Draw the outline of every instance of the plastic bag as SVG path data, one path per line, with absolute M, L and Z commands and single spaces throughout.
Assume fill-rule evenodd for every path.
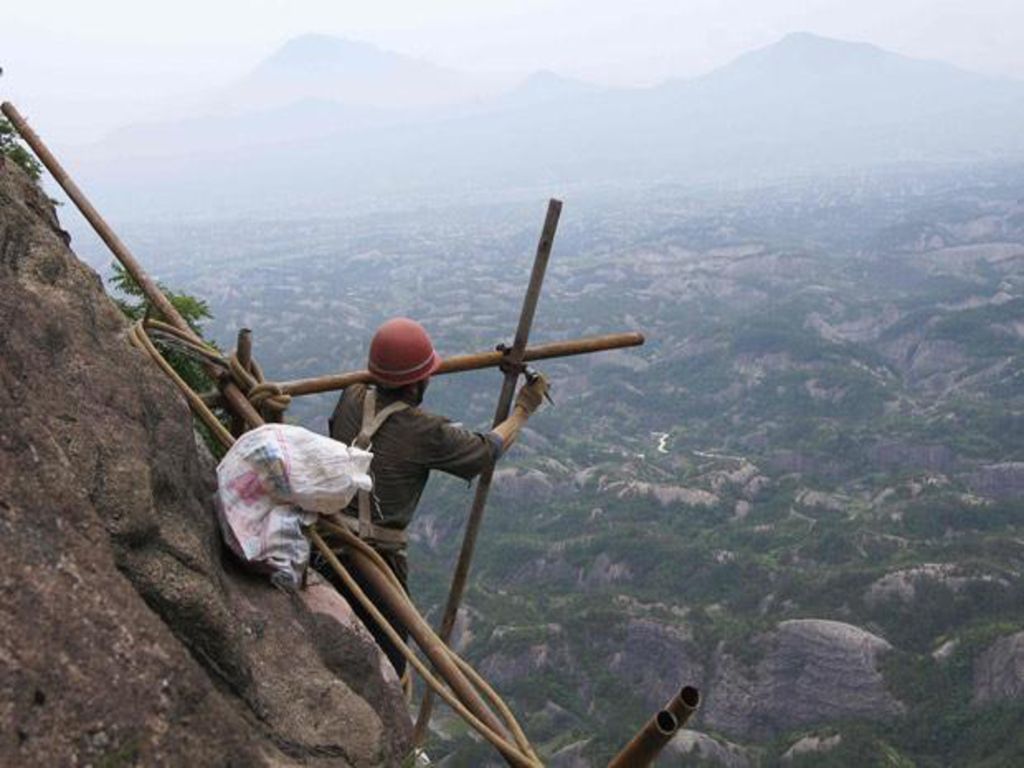
M 318 513 L 332 513 L 346 507 L 358 490 L 371 490 L 372 482 L 368 473 L 373 454 L 292 425 L 268 424 L 243 434 L 218 464 L 218 516 L 222 534 L 229 548 L 242 559 L 256 569 L 270 574 L 273 584 L 288 588 L 298 588 L 309 560 L 310 545 L 303 530 L 315 521 Z

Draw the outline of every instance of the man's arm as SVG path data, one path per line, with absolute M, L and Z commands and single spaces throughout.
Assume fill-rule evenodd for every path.
M 478 475 L 498 459 L 515 439 L 531 414 L 539 407 L 548 388 L 547 382 L 541 376 L 530 383 L 523 386 L 518 393 L 512 415 L 488 433 L 477 433 L 452 424 L 440 417 L 431 417 L 432 423 L 420 443 L 419 462 L 428 469 L 436 469 L 468 480 Z

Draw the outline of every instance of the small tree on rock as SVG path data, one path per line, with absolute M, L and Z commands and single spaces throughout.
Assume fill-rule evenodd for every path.
M 36 182 L 41 178 L 42 166 L 30 152 L 20 143 L 14 126 L 7 119 L 0 118 L 0 155 L 10 160 L 20 167 Z
M 113 299 L 126 317 L 133 323 L 143 319 L 150 307 L 147 297 L 133 277 L 116 261 L 111 264 L 113 274 L 108 281 L 115 292 Z M 216 389 L 216 384 L 199 361 L 171 344 L 156 338 L 154 343 L 171 366 L 192 389 L 201 393 Z M 186 293 L 172 291 L 158 283 L 160 289 L 188 325 L 204 342 L 217 349 L 216 345 L 203 337 L 203 323 L 213 317 L 208 304 L 203 300 Z M 197 419 L 196 425 L 214 456 L 222 456 L 223 449 L 203 423 Z M 224 425 L 229 425 L 228 415 L 221 409 L 213 409 Z M 159 316 L 151 311 L 151 316 Z

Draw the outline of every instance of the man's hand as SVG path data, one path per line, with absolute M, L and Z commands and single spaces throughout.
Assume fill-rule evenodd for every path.
M 548 380 L 543 374 L 537 373 L 533 379 L 521 387 L 516 398 L 515 405 L 522 408 L 528 414 L 532 414 L 539 408 L 548 392 L 550 387 Z
M 549 390 L 548 380 L 542 374 L 534 373 L 527 382 L 520 388 L 515 401 L 515 407 L 509 417 L 492 430 L 501 438 L 504 452 L 508 449 L 516 439 L 530 416 L 538 409 Z

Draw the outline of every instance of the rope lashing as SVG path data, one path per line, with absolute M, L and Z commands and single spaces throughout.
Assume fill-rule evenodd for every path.
M 234 352 L 227 358 L 213 346 L 198 343 L 176 327 L 159 320 L 148 318 L 135 324 L 136 333 L 156 338 L 183 354 L 215 365 L 223 370 L 239 388 L 255 408 L 276 416 L 284 413 L 290 405 L 292 397 L 281 392 L 280 384 L 266 381 L 262 369 L 255 360 L 250 361 L 249 368 L 244 368 Z
M 255 408 L 278 414 L 284 413 L 290 405 L 292 397 L 281 392 L 279 384 L 265 380 L 262 370 L 255 360 L 250 361 L 250 365 L 248 370 L 243 367 L 236 354 L 232 354 L 228 360 L 230 375 Z

